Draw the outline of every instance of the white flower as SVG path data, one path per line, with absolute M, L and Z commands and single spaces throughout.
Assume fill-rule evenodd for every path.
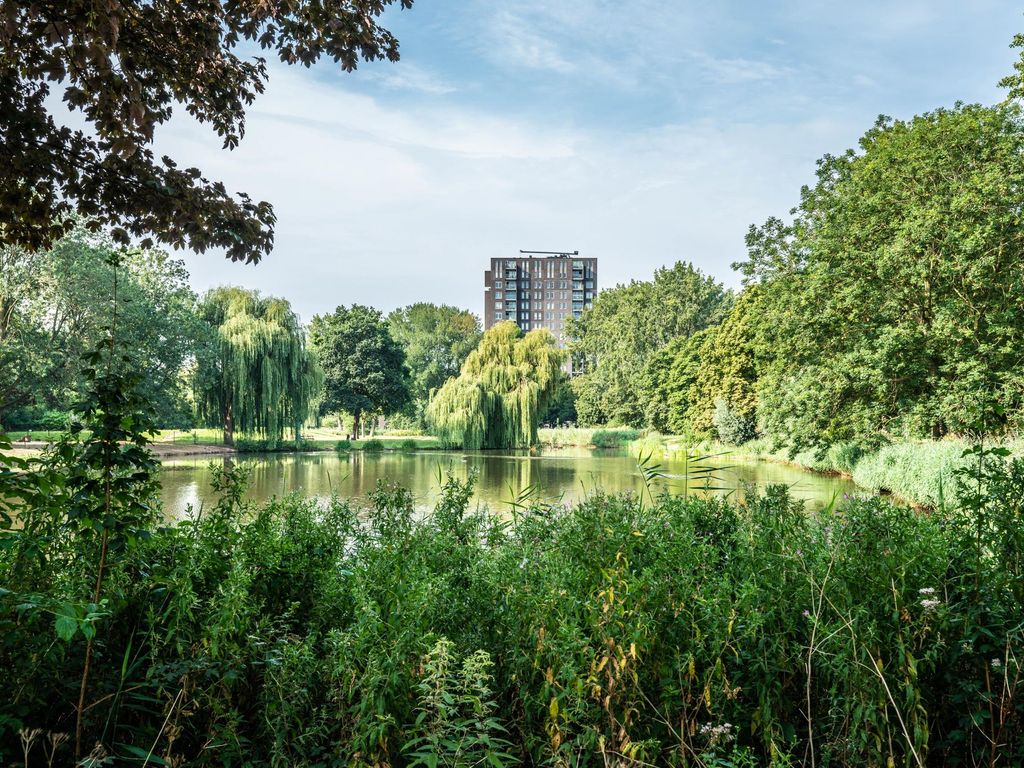
M 930 595 L 935 594 L 936 589 L 929 587 L 925 588 L 919 589 L 919 594 L 924 595 Z
M 941 601 L 936 599 L 924 599 L 920 601 L 920 605 L 927 611 L 931 611 L 941 605 Z
M 726 744 L 732 741 L 733 737 L 731 732 L 733 726 L 729 723 L 724 723 L 720 725 L 714 725 L 706 723 L 701 726 L 700 730 L 701 734 L 707 737 L 710 745 L 721 743 Z
M 994 671 L 998 671 L 1002 668 L 1003 664 L 1002 660 L 997 657 L 992 659 L 991 658 L 990 666 Z

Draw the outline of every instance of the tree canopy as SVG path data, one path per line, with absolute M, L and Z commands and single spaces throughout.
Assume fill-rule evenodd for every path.
M 557 348 L 554 336 L 548 330 L 538 329 L 524 335 L 515 322 L 499 322 L 483 334 L 478 347 L 467 357 L 458 377 L 449 379 L 431 399 L 428 409 L 428 420 L 436 434 L 448 445 L 461 445 L 464 449 L 525 448 L 536 444 L 539 417 L 547 405 L 558 383 L 565 354 Z
M 362 414 L 392 414 L 404 408 L 410 397 L 410 382 L 403 349 L 391 334 L 379 310 L 355 304 L 350 307 L 339 306 L 332 314 L 315 316 L 310 325 L 310 343 L 318 355 L 325 374 L 324 394 L 320 407 L 321 413 L 346 412 L 354 416 L 353 431 L 358 438 Z
M 721 320 L 733 298 L 721 285 L 689 263 L 678 262 L 671 267 L 656 270 L 653 281 L 635 281 L 603 291 L 579 319 L 569 323 L 570 350 L 576 366 L 584 371 L 572 381 L 577 397 L 576 408 L 581 422 L 591 424 L 613 423 L 640 427 L 645 421 L 645 371 L 652 356 L 676 337 L 687 337 Z
M 446 305 L 438 305 L 420 302 L 391 312 L 387 318 L 390 334 L 404 348 L 406 363 L 411 373 L 411 395 L 418 417 L 422 415 L 432 392 L 442 386 L 449 378 L 457 376 L 464 360 L 477 345 L 481 335 L 479 319 L 469 311 Z
M 903 121 L 882 118 L 861 140 L 859 150 L 821 159 L 815 186 L 805 188 L 791 223 L 773 219 L 748 234 L 749 259 L 739 265 L 748 283 L 761 286 L 753 342 L 759 358 L 759 411 L 763 430 L 796 446 L 887 437 L 939 436 L 969 428 L 978 410 L 1000 409 L 1007 417 L 1020 412 L 1024 393 L 1024 325 L 1024 126 L 1018 106 L 957 105 Z
M 207 180 L 197 168 L 181 168 L 170 157 L 157 158 L 151 148 L 156 127 L 170 119 L 176 102 L 199 122 L 209 124 L 230 150 L 244 137 L 246 109 L 262 91 L 268 78 L 265 58 L 242 55 L 249 46 L 274 51 L 283 63 L 310 66 L 324 56 L 351 72 L 361 58 L 398 60 L 398 41 L 376 21 L 390 4 L 410 8 L 413 0 L 327 0 L 297 3 L 284 0 L 181 0 L 177 2 L 64 0 L 60 3 L 7 0 L 0 4 L 0 198 L 0 242 L 32 249 L 46 248 L 70 229 L 72 210 L 89 217 L 90 226 L 109 225 L 115 241 L 126 244 L 131 236 L 151 236 L 169 245 L 201 251 L 218 246 L 233 260 L 257 261 L 272 248 L 275 217 L 270 203 L 256 202 L 243 193 L 231 195 L 220 182 Z M 50 112 L 52 87 L 69 109 L 83 114 L 89 130 L 70 129 Z
M 119 249 L 106 237 L 78 226 L 46 251 L 32 252 L 12 247 L 0 248 L 0 422 L 8 425 L 52 422 L 49 426 L 58 426 L 82 392 L 82 354 L 95 347 L 113 321 L 113 298 L 117 284 L 117 320 L 115 338 L 119 356 L 129 355 L 133 371 L 141 375 L 140 394 L 152 404 L 162 425 L 184 425 L 192 416 L 179 370 L 191 355 L 203 328 L 195 313 L 195 299 L 183 263 L 155 250 Z
M 280 442 L 288 426 L 298 438 L 302 426 L 311 414 L 312 405 L 322 385 L 323 375 L 314 355 L 306 348 L 304 331 L 286 299 L 261 296 L 258 292 L 234 287 L 221 287 L 209 291 L 200 302 L 199 313 L 212 331 L 211 343 L 199 351 L 195 376 L 196 400 L 199 414 L 209 426 L 223 426 L 225 443 L 233 444 L 235 431 Z

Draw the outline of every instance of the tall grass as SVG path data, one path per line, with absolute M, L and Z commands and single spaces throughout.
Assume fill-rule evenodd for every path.
M 304 766 L 646 765 L 703 766 L 1020 765 L 1024 759 L 1024 697 L 1019 695 L 1024 649 L 1024 462 L 973 456 L 979 483 L 965 482 L 959 505 L 925 516 L 878 499 L 856 500 L 812 516 L 777 487 L 740 504 L 706 498 L 609 496 L 596 492 L 573 508 L 525 505 L 510 523 L 470 506 L 471 484 L 448 479 L 434 513 L 420 516 L 408 491 L 381 485 L 365 511 L 337 498 L 324 505 L 296 496 L 253 507 L 244 502 L 244 469 L 220 470 L 215 483 L 222 500 L 175 528 L 153 526 L 111 561 L 105 601 L 55 635 L 54 624 L 82 601 L 82 584 L 90 584 L 95 541 L 65 535 L 62 520 L 25 509 L 22 528 L 8 526 L 0 548 L 0 763 L 43 765 L 54 739 L 57 764 L 68 764 L 68 746 L 58 741 L 69 728 L 88 628 L 96 649 L 83 732 L 96 760 L 155 765 Z

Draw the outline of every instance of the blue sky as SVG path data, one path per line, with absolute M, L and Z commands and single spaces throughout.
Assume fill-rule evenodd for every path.
M 423 299 L 482 311 L 482 271 L 490 257 L 516 253 L 518 249 L 573 250 L 599 258 L 601 286 L 650 277 L 656 267 L 685 259 L 730 285 L 739 282 L 728 265 L 743 257 L 746 227 L 790 210 L 820 155 L 852 147 L 880 113 L 901 118 L 959 101 L 997 102 L 1002 96 L 995 83 L 1012 68 L 1011 36 L 1024 28 L 1021 5 L 997 0 L 860 2 L 673 2 L 669 0 L 416 0 L 412 11 L 389 11 L 384 22 L 401 40 L 402 62 L 369 64 L 348 75 L 324 62 L 310 70 L 274 65 L 268 90 L 249 111 L 246 139 L 235 152 L 222 151 L 212 132 L 182 116 L 163 128 L 156 148 L 275 205 L 278 221 L 275 251 L 256 267 L 228 263 L 216 254 L 185 256 L 197 291 L 226 281 L 288 298 L 304 319 L 354 301 L 387 310 Z

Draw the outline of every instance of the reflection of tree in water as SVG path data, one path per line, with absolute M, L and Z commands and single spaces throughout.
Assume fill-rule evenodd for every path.
M 381 481 L 400 485 L 411 490 L 420 508 L 431 509 L 439 494 L 438 476 L 450 474 L 464 481 L 474 469 L 479 472 L 475 500 L 498 512 L 507 512 L 509 503 L 530 487 L 537 488 L 531 498 L 550 503 L 561 497 L 568 503 L 598 491 L 613 493 L 642 490 L 643 480 L 635 457 L 624 453 L 614 454 L 571 451 L 535 455 L 480 452 L 469 454 L 421 451 L 412 453 L 387 452 L 381 455 L 358 452 L 340 456 L 333 453 L 255 457 L 247 460 L 253 465 L 249 497 L 257 502 L 295 492 L 327 500 L 333 491 L 342 497 L 365 501 Z M 806 499 L 811 510 L 821 508 L 836 495 L 856 491 L 848 480 L 811 474 L 787 465 L 729 459 L 734 468 L 722 472 L 723 485 L 737 490 L 745 482 L 761 488 L 771 484 L 786 484 L 795 498 Z M 209 483 L 209 458 L 198 458 L 165 464 L 162 473 L 164 508 L 169 519 L 182 517 L 187 504 L 208 506 L 213 496 Z M 672 493 L 682 492 L 680 476 L 685 470 L 680 459 L 665 457 L 658 460 L 668 477 L 665 483 Z

